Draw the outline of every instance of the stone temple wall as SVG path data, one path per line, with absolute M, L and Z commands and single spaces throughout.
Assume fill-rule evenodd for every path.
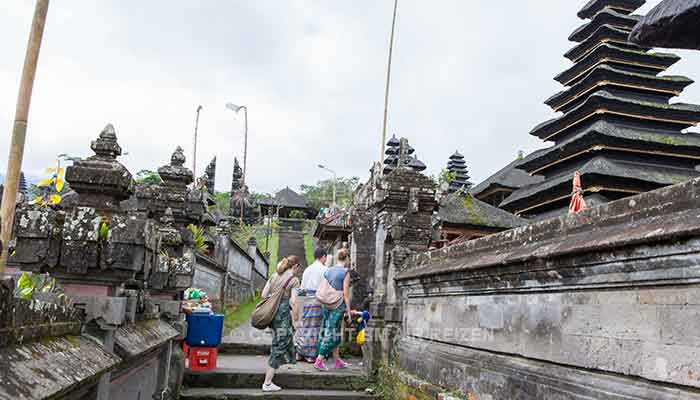
M 221 236 L 217 243 L 217 254 L 216 259 L 217 263 L 221 265 L 224 270 L 224 297 L 223 302 L 225 306 L 234 306 L 247 302 L 259 291 L 261 292 L 266 282 L 266 277 L 259 271 L 267 271 L 268 266 L 268 262 L 260 253 L 255 242 L 252 242 L 247 251 L 242 248 L 227 236 Z
M 414 255 L 394 271 L 401 304 L 401 329 L 392 351 L 394 366 L 419 378 L 474 399 L 564 400 L 619 399 L 700 399 L 700 179 L 587 210 L 442 249 Z

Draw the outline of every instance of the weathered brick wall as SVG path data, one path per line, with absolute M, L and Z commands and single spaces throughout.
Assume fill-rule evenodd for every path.
M 584 211 L 577 215 L 558 218 L 413 257 L 397 278 L 402 300 L 402 333 L 395 353 L 398 366 L 421 378 L 479 399 L 700 399 L 700 239 L 700 179 Z

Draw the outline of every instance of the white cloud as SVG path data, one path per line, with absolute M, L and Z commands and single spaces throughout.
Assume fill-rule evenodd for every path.
M 267 1 L 247 2 L 126 1 L 106 0 L 89 2 L 52 2 L 30 116 L 24 170 L 38 174 L 60 153 L 89 155 L 89 143 L 107 122 L 114 122 L 121 146 L 131 154 L 121 159 L 134 173 L 143 168 L 154 169 L 167 162 L 174 147 L 181 144 L 190 156 L 196 106 L 203 105 L 197 173 L 201 173 L 211 157 L 218 155 L 217 185 L 222 191 L 229 186 L 233 156 L 242 157 L 242 120 L 223 107 L 229 101 L 249 105 L 249 182 L 254 190 L 270 192 L 288 185 L 292 187 L 326 177 L 316 166 L 321 161 L 344 175 L 366 176 L 372 161 L 377 157 L 382 116 L 384 81 L 392 1 L 331 2 L 316 0 L 280 2 Z M 527 134 L 533 126 L 555 115 L 541 102 L 562 88 L 551 78 L 570 64 L 562 55 L 573 45 L 565 39 L 581 22 L 575 14 L 585 1 L 483 2 L 456 0 L 417 2 L 401 0 L 399 8 L 390 111 L 390 132 L 408 137 L 433 174 L 442 168 L 455 148 L 465 154 L 474 182 L 483 179 L 512 159 L 520 149 L 530 151 L 546 145 Z M 0 3 L 0 46 L 4 51 L 0 66 L 0 128 L 10 132 L 32 10 L 32 1 L 17 1 Z M 697 78 L 700 56 L 699 52 L 678 52 L 685 58 L 668 72 Z M 679 101 L 700 103 L 700 85 L 692 85 Z M 0 149 L 8 149 L 9 134 L 1 134 Z M 0 170 L 6 165 L 6 153 L 0 151 Z M 650 0 L 644 11 L 659 2 Z

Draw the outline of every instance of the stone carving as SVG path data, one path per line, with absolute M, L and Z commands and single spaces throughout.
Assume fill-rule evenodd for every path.
M 76 162 L 67 170 L 66 179 L 74 191 L 69 201 L 51 206 L 20 204 L 15 219 L 16 252 L 10 264 L 25 271 L 47 272 L 65 287 L 65 293 L 72 299 L 72 308 L 55 312 L 59 318 L 67 318 L 66 322 L 37 324 L 20 333 L 24 337 L 56 341 L 55 335 L 80 335 L 83 325 L 100 344 L 81 338 L 71 339 L 70 343 L 86 342 L 80 351 L 71 349 L 70 355 L 79 355 L 89 345 L 95 348 L 85 354 L 98 357 L 95 350 L 114 359 L 111 363 L 75 381 L 87 385 L 97 384 L 102 392 L 109 391 L 110 379 L 109 372 L 105 372 L 102 380 L 90 379 L 99 371 L 106 371 L 122 359 L 118 369 L 127 370 L 144 357 L 160 357 L 163 365 L 167 362 L 164 349 L 179 337 L 179 331 L 173 329 L 162 318 L 177 320 L 180 308 L 177 295 L 191 285 L 194 277 L 194 256 L 191 248 L 192 236 L 186 225 L 190 223 L 199 223 L 206 210 L 205 202 L 207 193 L 186 187 L 192 182 L 192 173 L 184 166 L 185 158 L 181 148 L 177 148 L 168 164 L 158 169 L 163 182 L 159 184 L 134 186 L 131 173 L 115 159 L 122 153 L 113 127 L 108 124 L 91 146 L 96 155 Z M 176 383 L 182 380 L 182 365 L 178 362 L 179 367 L 172 369 L 169 374 Z M 167 383 L 165 375 L 160 372 L 157 393 L 162 393 Z M 5 295 L 0 289 L 0 310 L 6 309 Z M 35 311 L 43 305 L 31 303 L 28 307 Z M 19 347 L 17 353 L 35 352 Z M 36 371 L 33 375 L 45 377 L 44 371 Z M 33 383 L 37 381 L 34 376 L 27 375 Z M 23 307 L 26 301 L 15 301 Z M 6 324 L 0 323 L 0 333 Z M 55 358 L 50 353 L 45 358 Z
M 16 252 L 12 262 L 24 271 L 49 272 L 61 283 L 89 283 L 97 285 L 143 288 L 151 274 L 163 270 L 159 256 L 164 248 L 170 258 L 166 267 L 176 275 L 191 274 L 191 262 L 185 258 L 184 246 L 188 237 L 172 226 L 172 210 L 164 228 L 157 221 L 148 218 L 149 206 L 143 210 L 133 209 L 126 211 L 121 207 L 122 201 L 132 195 L 134 186 L 131 173 L 115 159 L 122 153 L 113 125 L 107 125 L 90 145 L 96 155 L 76 162 L 66 170 L 66 179 L 75 192 L 71 202 L 51 207 L 23 204 L 18 207 L 14 229 L 16 237 Z M 164 181 L 159 191 L 168 201 L 178 196 L 182 204 L 192 196 L 186 186 L 191 180 L 191 172 L 184 167 L 184 155 L 179 147 L 173 155 L 169 166 L 159 169 Z M 177 279 L 166 280 L 161 287 L 166 288 Z M 156 197 L 153 202 L 143 204 L 151 205 L 164 198 Z M 157 211 L 157 207 L 152 207 L 149 211 Z M 185 210 L 197 207 L 180 207 Z
M 231 189 L 230 212 L 230 216 L 234 218 L 234 221 L 240 221 L 242 208 L 245 215 L 245 223 L 250 225 L 255 224 L 260 214 L 255 200 L 251 195 L 248 188 L 243 181 L 243 171 L 239 164 L 238 160 L 234 158 L 234 165 Z
M 205 170 L 205 173 L 202 178 L 203 183 L 210 195 L 214 195 L 215 191 L 216 164 L 217 160 L 215 156 L 207 166 Z
M 137 185 L 134 196 L 127 201 L 125 207 L 139 211 L 147 212 L 149 216 L 157 220 L 162 218 L 167 208 L 171 209 L 177 227 L 182 229 L 191 224 L 199 225 L 206 210 L 206 200 L 203 189 L 189 189 L 188 185 L 192 183 L 194 178 L 192 172 L 184 166 L 186 160 L 182 148 L 178 146 L 172 155 L 170 163 L 157 169 L 162 180 L 161 184 L 145 184 Z
M 119 202 L 128 198 L 133 192 L 134 185 L 131 173 L 115 159 L 122 154 L 122 150 L 118 143 L 114 127 L 109 123 L 102 131 L 97 139 L 91 142 L 91 147 L 95 155 L 83 160 L 78 160 L 66 169 L 66 181 L 70 183 L 71 188 L 79 195 L 78 206 L 92 207 L 103 211 L 112 212 L 119 210 Z

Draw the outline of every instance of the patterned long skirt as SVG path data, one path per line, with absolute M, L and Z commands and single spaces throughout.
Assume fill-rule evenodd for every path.
M 316 358 L 318 354 L 318 339 L 322 321 L 322 307 L 315 296 L 315 291 L 306 291 L 302 289 L 298 289 L 297 296 L 297 300 L 301 309 L 301 326 L 296 330 L 294 340 L 297 353 L 300 357 L 307 358 Z
M 326 358 L 341 344 L 342 340 L 341 326 L 346 307 L 344 301 L 335 309 L 330 309 L 322 305 L 322 311 L 323 319 L 318 341 L 318 350 L 320 356 Z
M 293 338 L 294 334 L 292 325 L 289 298 L 285 296 L 281 301 L 278 309 L 273 319 L 271 326 L 273 333 L 273 337 L 270 356 L 267 364 L 272 368 L 277 370 L 281 365 L 297 363 L 295 362 Z

